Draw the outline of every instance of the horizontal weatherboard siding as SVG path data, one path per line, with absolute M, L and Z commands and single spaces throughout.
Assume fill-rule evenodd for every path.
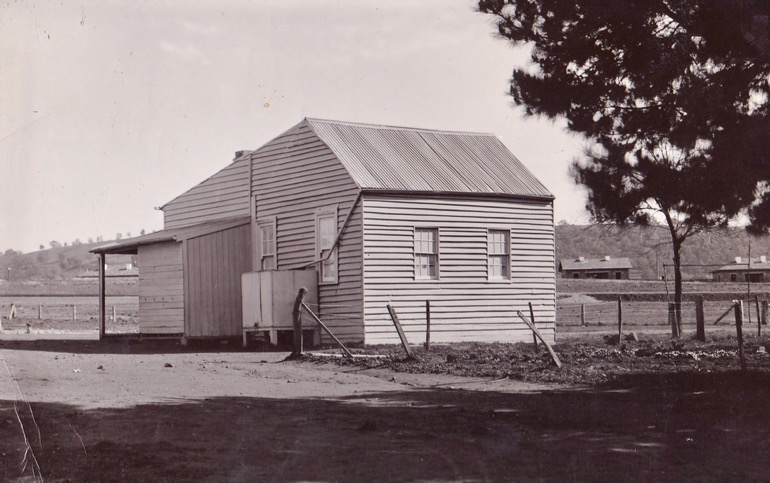
M 164 228 L 175 228 L 197 224 L 208 221 L 241 216 L 246 216 L 250 215 L 249 198 L 249 155 L 238 159 L 206 180 L 169 202 L 163 207 L 164 215 Z
M 327 146 L 307 127 L 306 123 L 302 123 L 253 153 L 253 191 L 256 196 L 256 221 L 275 219 L 277 264 L 279 270 L 298 268 L 312 263 L 316 258 L 316 210 L 336 207 L 338 231 L 357 199 L 358 190 L 347 172 Z M 361 263 L 361 210 L 359 204 L 352 214 L 338 248 L 338 283 L 318 285 L 318 303 L 310 306 L 342 341 L 363 342 Z M 327 342 L 328 336 L 322 334 L 323 341 Z
M 531 340 L 531 333 L 517 316 L 517 310 L 529 314 L 529 302 L 533 305 L 537 326 L 553 340 L 555 317 L 554 242 L 552 207 L 550 203 L 537 201 L 476 199 L 465 197 L 437 198 L 375 195 L 368 193 L 363 197 L 364 217 L 364 264 L 365 336 L 367 344 L 399 342 L 386 306 L 393 305 L 411 343 L 425 342 L 425 302 L 429 299 L 431 306 L 431 340 L 437 342 L 461 341 L 514 341 Z M 439 280 L 414 280 L 414 227 L 434 227 L 439 229 Z M 489 229 L 510 230 L 511 280 L 488 280 L 487 234 Z
M 184 330 L 184 294 L 182 252 L 182 244 L 177 242 L 169 242 L 142 246 L 138 247 L 139 277 L 139 318 L 140 334 L 182 334 Z

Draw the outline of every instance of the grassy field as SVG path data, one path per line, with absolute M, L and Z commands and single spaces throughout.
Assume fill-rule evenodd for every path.
M 665 285 L 659 281 L 578 280 L 557 279 L 557 330 L 564 332 L 610 329 L 617 326 L 618 314 L 618 297 L 622 298 L 622 313 L 624 326 L 631 330 L 635 328 L 668 328 L 668 301 L 673 295 L 665 292 Z M 3 319 L 3 330 L 25 331 L 29 323 L 32 330 L 79 331 L 97 330 L 98 312 L 98 284 L 94 281 L 73 281 L 6 283 L 0 284 L 0 315 Z M 770 284 L 752 284 L 751 304 L 747 303 L 746 285 L 733 283 L 689 282 L 685 284 L 685 301 L 682 308 L 684 331 L 695 331 L 695 297 L 702 294 L 705 299 L 704 309 L 707 327 L 711 325 L 731 306 L 733 299 L 745 299 L 745 323 L 757 323 L 756 296 L 765 301 L 770 297 Z M 106 304 L 109 330 L 133 332 L 138 331 L 138 288 L 136 282 L 109 282 Z M 719 323 L 724 325 L 733 324 L 734 320 L 731 313 Z M 16 319 L 9 320 L 11 304 L 16 306 Z

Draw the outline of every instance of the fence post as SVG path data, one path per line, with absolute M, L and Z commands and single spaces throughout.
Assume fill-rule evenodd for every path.
M 756 313 L 757 323 L 759 327 L 761 324 L 761 313 L 760 306 L 759 295 L 755 295 L 755 303 Z M 758 335 L 761 335 L 761 329 L 758 329 Z
M 76 306 L 77 305 L 73 304 L 72 309 L 72 319 L 74 322 L 77 318 L 77 311 Z
M 41 303 L 38 307 L 38 320 L 41 320 L 42 318 L 42 305 Z
M 699 295 L 696 301 L 696 339 L 703 342 L 705 341 L 705 328 L 704 305 L 704 297 Z
M 112 309 L 112 320 L 113 324 L 116 323 L 116 308 L 113 304 Z
M 763 300 L 761 304 L 761 309 L 762 307 L 761 314 L 762 312 L 761 321 L 762 325 L 767 325 L 768 302 L 767 300 Z
M 581 326 L 586 326 L 586 320 L 585 313 L 586 315 L 585 308 L 585 304 L 581 304 L 581 311 L 580 315 L 581 321 Z
M 530 319 L 533 325 L 536 326 L 535 324 L 535 320 L 533 308 L 531 302 L 528 303 L 530 315 Z M 537 335 L 533 333 L 533 335 L 534 349 L 536 353 L 539 351 Z
M 430 301 L 427 299 L 425 304 L 426 310 L 426 336 L 425 347 L 426 351 L 430 351 L 431 321 L 431 312 Z
M 303 338 L 302 329 L 301 310 L 307 290 L 305 287 L 299 289 L 295 302 L 293 310 L 293 349 L 292 356 L 296 357 L 302 355 L 303 351 Z
M 743 302 L 739 300 L 735 302 L 735 316 L 736 328 L 738 343 L 738 347 L 740 362 L 741 370 L 744 371 L 746 370 L 746 363 L 744 353 L 744 348 L 742 328 L 743 322 Z
M 618 345 L 622 344 L 623 325 L 622 314 L 622 302 L 621 297 L 618 297 L 617 303 L 618 315 Z

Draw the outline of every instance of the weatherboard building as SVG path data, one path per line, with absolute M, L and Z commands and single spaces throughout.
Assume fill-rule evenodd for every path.
M 139 321 L 141 333 L 177 334 L 185 338 L 240 337 L 243 330 L 263 330 L 273 338 L 292 327 L 292 305 L 300 287 L 308 288 L 307 303 L 342 341 L 393 344 L 400 340 L 387 309 L 390 304 L 396 311 L 407 336 L 413 344 L 425 341 L 429 303 L 431 341 L 531 341 L 532 334 L 516 313 L 533 311 L 537 327 L 553 341 L 555 328 L 555 296 L 553 196 L 494 135 L 395 127 L 306 119 L 255 151 L 239 151 L 231 164 L 163 206 L 164 230 L 93 249 L 103 261 L 110 254 L 136 254 L 139 262 Z

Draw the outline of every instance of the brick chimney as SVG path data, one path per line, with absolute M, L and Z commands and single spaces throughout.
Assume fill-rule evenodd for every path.
M 235 151 L 234 157 L 234 161 L 252 152 L 251 150 L 238 150 L 240 151 Z

